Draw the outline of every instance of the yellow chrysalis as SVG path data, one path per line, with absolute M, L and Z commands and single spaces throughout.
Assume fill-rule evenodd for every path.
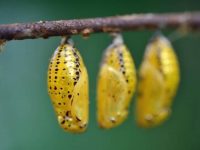
M 174 97 L 176 93 L 180 78 L 179 71 L 179 66 L 177 58 L 175 53 L 169 41 L 165 37 L 160 34 L 154 36 L 148 45 L 145 54 L 139 73 L 138 94 L 137 98 L 136 111 L 136 117 L 138 125 L 142 127 L 153 127 L 158 125 L 165 121 L 168 117 L 170 113 L 170 107 L 172 103 Z
M 77 49 L 73 47 L 71 43 L 65 41 L 65 42 L 61 43 L 55 51 L 52 57 L 49 65 L 48 76 L 48 92 L 51 98 L 57 117 L 59 123 L 62 128 L 67 131 L 74 132 L 82 132 L 86 129 L 88 122 L 88 106 L 89 102 L 88 97 L 88 77 L 86 68 L 84 64 L 81 56 Z
M 135 91 L 136 81 L 136 74 L 134 62 L 132 58 L 130 53 L 127 48 L 124 44 L 121 36 L 119 35 L 115 37 L 113 43 L 107 49 L 104 56 L 98 78 L 97 94 L 97 98 L 98 104 L 97 103 L 98 110 L 97 115 L 98 113 L 98 122 L 101 128 L 111 128 L 116 126 L 122 123 L 126 119 L 128 112 L 128 108 L 132 97 Z

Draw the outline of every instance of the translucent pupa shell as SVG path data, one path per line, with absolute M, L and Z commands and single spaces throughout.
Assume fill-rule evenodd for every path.
M 89 102 L 88 93 L 88 76 L 87 71 L 81 56 L 77 49 L 72 46 L 73 45 L 64 41 L 55 51 L 52 57 L 49 65 L 48 76 L 48 92 L 52 101 L 57 117 L 59 123 L 62 128 L 67 131 L 72 132 L 82 132 L 86 129 L 88 122 L 88 106 Z
M 172 46 L 166 37 L 160 34 L 156 34 L 152 39 L 148 45 L 146 49 L 145 55 L 139 72 L 138 91 L 137 101 L 136 106 L 136 114 L 137 124 L 142 127 L 153 127 L 158 125 L 164 122 L 168 117 L 171 111 L 171 105 L 179 84 L 180 77 L 178 60 Z
M 136 81 L 136 74 L 134 62 L 132 57 L 129 51 L 123 42 L 122 38 L 119 34 L 114 40 L 112 44 L 106 49 L 103 59 L 98 77 L 97 94 L 97 114 L 99 126 L 103 128 L 111 128 L 121 124 L 127 117 L 129 105 L 132 97 L 135 91 Z

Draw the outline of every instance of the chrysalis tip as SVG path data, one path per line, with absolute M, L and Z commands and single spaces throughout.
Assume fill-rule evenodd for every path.
M 150 39 L 149 42 L 151 42 L 155 40 L 159 37 L 163 37 L 163 35 L 161 31 L 159 30 L 155 32 Z
M 72 39 L 68 36 L 63 36 L 61 40 L 61 44 L 69 44 L 73 46 L 74 46 L 74 43 Z
M 123 44 L 123 42 L 124 42 L 121 34 L 119 33 L 115 33 L 111 35 L 113 36 L 113 41 L 112 45 L 116 46 L 117 45 Z

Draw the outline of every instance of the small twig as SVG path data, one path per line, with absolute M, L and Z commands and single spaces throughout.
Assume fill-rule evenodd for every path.
M 182 26 L 186 26 L 190 29 L 195 30 L 200 29 L 200 12 L 193 13 L 179 13 L 157 14 L 146 14 L 130 15 L 111 17 L 102 18 L 84 19 L 69 20 L 51 21 L 41 21 L 34 23 L 21 23 L 0 25 L 0 40 L 21 40 L 26 39 L 43 38 L 47 38 L 53 36 L 57 36 L 72 35 L 81 34 L 87 36 L 92 33 L 105 32 L 116 32 L 132 30 L 146 29 L 171 28 L 177 28 Z

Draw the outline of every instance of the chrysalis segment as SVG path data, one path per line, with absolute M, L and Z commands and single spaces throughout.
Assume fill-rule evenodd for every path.
M 177 90 L 180 78 L 179 71 L 179 66 L 177 58 L 175 53 L 169 41 L 165 37 L 161 35 L 156 35 L 150 42 L 147 47 L 143 61 L 140 70 L 139 75 L 138 92 L 136 108 L 136 116 L 138 125 L 142 127 L 151 127 L 159 125 L 167 119 L 171 111 L 171 106 L 172 102 Z
M 97 96 L 98 104 L 97 103 L 98 110 L 97 115 L 98 113 L 98 122 L 101 128 L 111 128 L 116 126 L 120 124 L 126 119 L 128 112 L 128 108 L 132 97 L 135 91 L 136 79 L 136 73 L 133 59 L 132 58 L 130 53 L 127 48 L 123 43 L 121 36 L 117 36 L 114 40 L 113 44 L 107 48 L 102 62 L 101 67 L 98 78 Z
M 80 54 L 76 48 L 69 44 L 64 43 L 59 46 L 54 53 L 51 59 L 48 72 L 48 92 L 52 101 L 57 117 L 59 123 L 62 128 L 67 131 L 74 132 L 82 132 L 86 129 L 88 122 L 88 106 L 89 102 L 88 97 L 88 78 L 87 71 Z

